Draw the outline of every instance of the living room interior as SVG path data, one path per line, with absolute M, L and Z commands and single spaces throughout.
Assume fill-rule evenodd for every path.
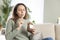
M 7 12 L 6 10 L 3 9 L 3 6 L 5 6 L 5 4 L 3 3 L 4 0 L 0 0 L 0 25 L 4 27 L 1 27 L 0 29 L 4 29 L 2 31 L 0 30 L 0 34 L 1 36 L 0 36 L 0 40 L 7 40 L 5 39 L 5 34 L 4 33 L 5 33 L 5 29 L 6 29 L 4 22 L 6 23 L 7 21 L 5 22 L 4 19 L 9 20 L 12 17 L 12 12 L 15 5 L 18 3 L 24 3 L 28 7 L 28 12 L 30 17 L 31 17 L 29 18 L 31 22 L 33 22 L 35 27 L 36 27 L 37 31 L 40 31 L 42 33 L 43 38 L 52 37 L 53 38 L 53 40 L 60 40 L 60 0 L 9 0 L 9 1 L 8 0 L 5 0 L 5 3 L 7 1 L 9 3 L 9 7 L 8 8 L 9 9 L 9 7 L 10 7 L 11 10 L 10 12 Z M 8 16 L 5 17 L 4 15 L 6 15 L 8 13 Z M 5 10 L 6 12 L 4 13 Z M 9 3 L 10 2 L 10 3 Z M 6 13 L 6 14 L 5 13 Z M 7 19 L 6 19 L 7 18 Z

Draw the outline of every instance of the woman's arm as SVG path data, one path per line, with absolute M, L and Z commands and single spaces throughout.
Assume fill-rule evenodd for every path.
M 14 38 L 19 32 L 17 29 L 15 29 L 12 31 L 13 24 L 14 24 L 13 20 L 9 20 L 6 26 L 6 33 L 5 37 L 6 35 L 6 40 L 10 40 Z

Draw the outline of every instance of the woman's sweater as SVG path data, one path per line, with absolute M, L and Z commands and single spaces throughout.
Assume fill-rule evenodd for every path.
M 5 33 L 6 40 L 29 40 L 28 36 L 27 25 L 27 21 L 25 19 L 23 25 L 19 31 L 16 29 L 17 27 L 16 23 L 11 19 L 7 22 L 6 29 L 6 35 Z

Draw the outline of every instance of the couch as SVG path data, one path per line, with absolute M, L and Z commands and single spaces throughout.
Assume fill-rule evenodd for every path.
M 49 23 L 45 24 L 34 24 L 34 26 L 37 30 L 38 31 L 42 33 L 43 38 L 45 38 L 50 37 L 54 39 L 52 40 L 60 40 L 60 24 L 56 24 Z M 4 35 L 4 30 L 3 33 Z M 4 38 L 4 40 L 5 40 L 5 39 Z
M 50 23 L 46 24 L 36 24 L 34 25 L 37 30 L 38 31 L 42 33 L 44 39 L 45 38 L 50 37 L 54 39 L 52 40 L 60 40 L 60 24 L 55 24 Z

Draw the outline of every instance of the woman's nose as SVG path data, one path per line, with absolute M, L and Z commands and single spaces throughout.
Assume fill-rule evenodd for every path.
M 21 13 L 23 13 L 23 10 L 21 10 Z

